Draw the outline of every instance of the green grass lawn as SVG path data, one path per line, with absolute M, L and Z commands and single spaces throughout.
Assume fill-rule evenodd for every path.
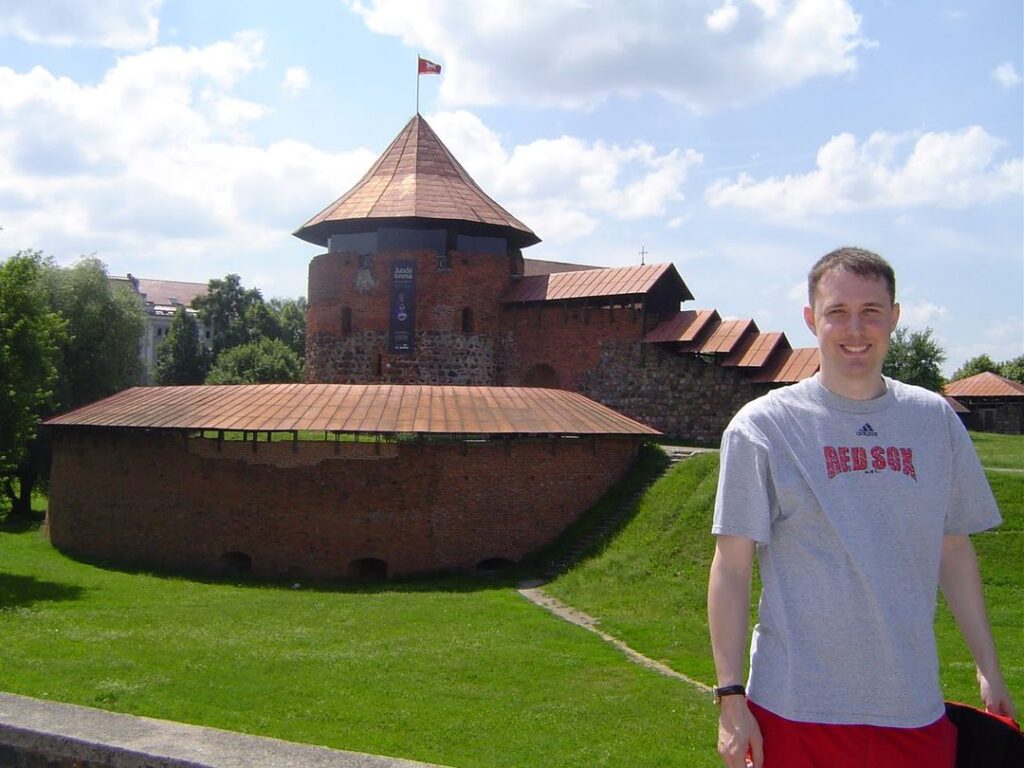
M 0 529 L 0 690 L 346 749 L 392 755 L 456 766 L 681 766 L 702 768 L 720 765 L 714 750 L 716 712 L 702 693 L 637 666 L 590 633 L 555 618 L 521 598 L 506 580 L 446 579 L 359 587 L 301 586 L 198 581 L 105 569 L 68 559 L 52 549 L 37 528 Z M 712 539 L 708 531 L 717 475 L 716 453 L 686 459 L 643 495 L 637 511 L 608 546 L 547 587 L 551 593 L 601 619 L 601 627 L 642 652 L 702 681 L 713 681 L 704 605 Z M 1019 564 L 1024 560 L 1024 473 L 997 471 L 988 474 L 1006 521 L 1001 530 L 976 536 L 994 630 L 1013 693 L 1024 704 L 1024 598 Z M 937 621 L 946 697 L 972 702 L 978 699 L 970 659 L 944 607 Z M 984 459 L 1013 469 L 1024 438 L 984 439 Z M 646 453 L 634 476 L 601 504 L 599 514 L 664 461 L 656 449 Z M 576 535 L 593 522 L 593 514 L 576 526 Z

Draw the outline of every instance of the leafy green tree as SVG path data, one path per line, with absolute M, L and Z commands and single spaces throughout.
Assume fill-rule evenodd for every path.
M 141 303 L 127 286 L 111 284 L 103 261 L 87 256 L 69 268 L 61 268 L 51 261 L 47 261 L 43 279 L 50 307 L 68 321 L 69 334 L 61 348 L 56 404 L 58 409 L 65 410 L 91 402 L 140 383 L 143 369 L 139 354 L 139 344 L 146 320 Z
M 271 299 L 268 304 L 269 309 L 277 316 L 278 337 L 295 352 L 300 359 L 305 360 L 306 332 L 306 320 L 307 302 L 303 296 L 296 299 Z
M 893 335 L 887 355 L 883 365 L 883 373 L 887 376 L 909 384 L 917 385 L 936 392 L 941 391 L 945 381 L 939 368 L 946 358 L 944 351 L 932 338 L 932 331 L 929 327 L 921 331 L 908 332 L 906 328 L 898 328 Z
M 261 320 L 252 313 L 260 314 L 258 310 L 250 309 L 256 305 L 263 305 L 263 299 L 259 289 L 247 289 L 242 286 L 240 275 L 230 274 L 221 279 L 213 279 L 208 282 L 208 293 L 193 300 L 192 307 L 198 311 L 201 322 L 212 331 L 212 341 L 213 355 L 218 356 L 221 352 L 254 340 L 250 330 L 250 322 Z
M 999 373 L 999 367 L 988 354 L 981 354 L 967 361 L 953 373 L 951 380 L 957 380 L 970 377 L 985 372 L 990 372 Z
M 209 367 L 209 357 L 206 349 L 199 338 L 199 328 L 193 316 L 183 307 L 178 307 L 168 333 L 158 351 L 158 358 L 155 375 L 156 383 L 160 385 L 190 385 L 203 383 Z
M 37 251 L 18 252 L 0 265 L 0 485 L 0 512 L 11 511 L 20 516 L 27 516 L 30 508 L 31 483 L 27 489 L 21 483 L 17 494 L 12 481 L 26 462 L 28 447 L 36 432 L 37 422 L 52 404 L 60 346 L 66 335 L 66 322 L 48 306 L 40 286 L 45 264 Z
M 1006 378 L 1019 383 L 1024 384 L 1024 354 L 1013 359 L 1002 362 L 999 366 L 999 374 Z
M 206 384 L 237 384 L 298 382 L 303 381 L 302 362 L 294 352 L 279 339 L 260 338 L 259 340 L 234 347 L 219 354 L 206 380 Z

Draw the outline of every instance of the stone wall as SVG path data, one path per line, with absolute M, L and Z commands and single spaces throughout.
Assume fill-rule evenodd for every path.
M 463 333 L 450 331 L 418 331 L 415 336 L 415 355 L 388 353 L 388 337 L 386 332 L 366 331 L 345 336 L 320 332 L 307 338 L 307 381 L 311 383 L 375 383 L 494 386 L 505 379 L 504 334 Z
M 584 376 L 580 391 L 587 396 L 617 411 L 662 431 L 667 437 L 705 446 L 717 445 L 732 416 L 746 403 L 769 390 L 767 385 L 753 383 L 737 368 L 726 368 L 716 362 L 703 360 L 694 355 L 682 354 L 661 345 L 619 341 L 608 341 L 602 344 L 597 365 Z
M 85 558 L 180 572 L 220 573 L 247 560 L 253 574 L 265 577 L 335 578 L 358 575 L 360 563 L 386 564 L 388 576 L 474 568 L 489 561 L 518 561 L 547 544 L 618 481 L 635 457 L 638 444 L 633 438 L 548 439 L 450 443 L 234 442 L 141 431 L 62 428 L 55 431 L 48 528 L 53 545 L 65 552 Z

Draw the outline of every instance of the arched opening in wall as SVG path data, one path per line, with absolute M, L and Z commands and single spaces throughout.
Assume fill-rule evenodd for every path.
M 473 310 L 469 307 L 462 308 L 462 333 L 474 333 L 474 317 Z
M 529 387 L 548 388 L 559 388 L 559 378 L 557 373 L 550 365 L 544 364 L 537 364 L 530 368 L 527 372 L 522 385 Z
M 382 356 L 380 352 L 375 352 L 373 359 L 373 376 L 379 378 L 382 374 Z
M 341 333 L 344 335 L 349 335 L 352 331 L 352 311 L 350 307 L 343 307 L 341 311 Z
M 223 554 L 221 560 L 224 573 L 228 576 L 236 577 L 252 573 L 252 558 L 245 553 L 238 551 L 230 551 Z
M 507 569 L 515 565 L 514 561 L 506 558 L 496 557 L 483 560 L 478 563 L 476 567 L 477 574 L 485 575 L 494 575 Z
M 388 577 L 388 565 L 385 561 L 375 558 L 361 558 L 352 561 L 349 565 L 348 570 L 348 577 L 354 579 L 368 581 L 386 580 Z

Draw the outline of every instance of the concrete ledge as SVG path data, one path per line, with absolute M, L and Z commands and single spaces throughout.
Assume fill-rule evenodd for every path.
M 51 702 L 0 692 L 0 766 L 70 768 L 439 768 L 423 763 L 304 745 L 274 739 L 115 713 L 79 706 Z

